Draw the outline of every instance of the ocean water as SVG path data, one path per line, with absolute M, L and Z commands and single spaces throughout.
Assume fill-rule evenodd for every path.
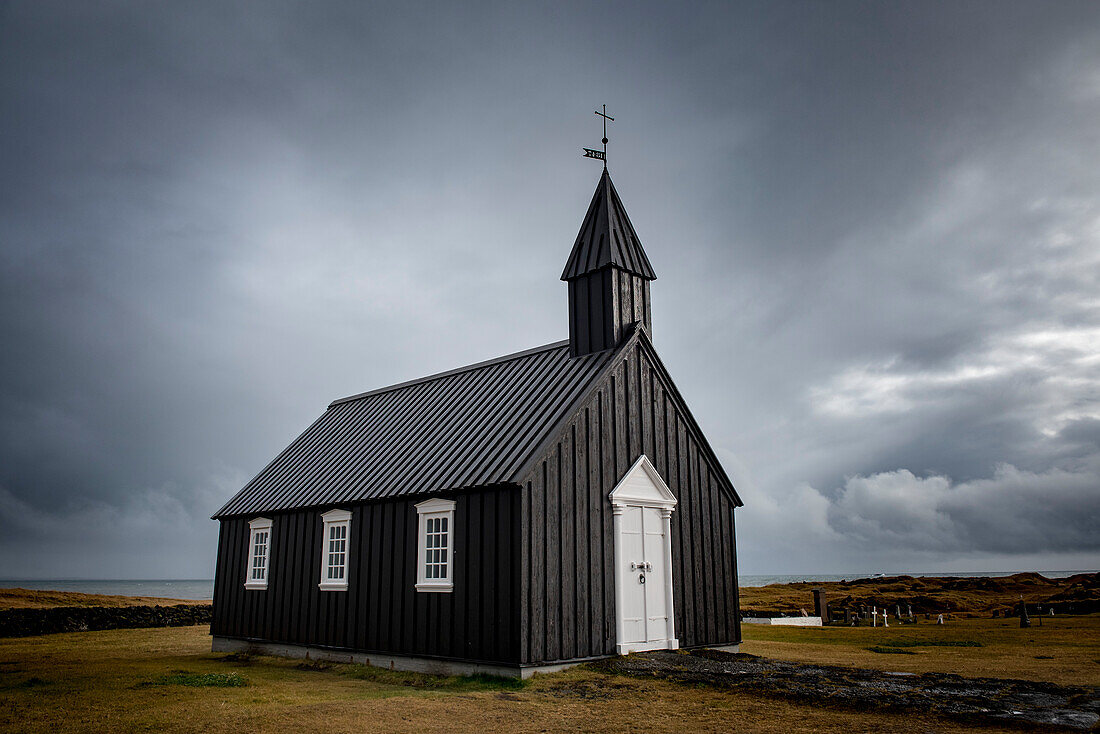
M 94 594 L 133 596 L 144 596 L 196 600 L 211 599 L 213 592 L 213 579 L 172 580 L 83 580 L 61 579 L 0 579 L 0 588 L 18 588 L 75 592 Z
M 45 590 L 67 591 L 96 594 L 161 597 L 194 600 L 212 599 L 213 579 L 173 580 L 83 580 L 61 579 L 0 579 L 0 588 L 21 588 Z M 778 583 L 817 582 L 831 582 L 872 577 L 874 571 L 843 574 L 762 575 L 739 575 L 739 586 L 754 587 Z M 892 573 L 887 575 L 966 577 L 1002 577 L 1015 572 L 931 572 L 917 573 L 911 572 L 906 574 Z M 1085 573 L 1094 571 L 1039 571 L 1048 578 L 1064 578 L 1079 573 Z

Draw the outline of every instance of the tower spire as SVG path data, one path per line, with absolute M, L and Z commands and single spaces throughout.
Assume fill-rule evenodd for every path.
M 656 276 L 605 166 L 561 278 L 569 284 L 570 343 L 572 356 L 578 356 L 615 347 L 634 323 L 641 322 L 651 331 L 650 297 L 649 284 Z

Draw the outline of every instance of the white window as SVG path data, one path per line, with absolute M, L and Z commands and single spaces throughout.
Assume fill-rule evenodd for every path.
M 319 587 L 322 590 L 343 591 L 348 589 L 348 553 L 350 533 L 351 513 L 345 510 L 331 510 L 321 515 L 323 523 L 321 562 L 321 571 Z
M 267 588 L 272 520 L 267 518 L 257 518 L 249 522 L 250 529 L 248 557 L 244 584 L 246 589 L 262 590 Z
M 454 519 L 455 501 L 432 499 L 415 505 L 419 519 L 418 526 L 417 591 L 426 592 L 451 592 L 453 588 L 453 577 Z

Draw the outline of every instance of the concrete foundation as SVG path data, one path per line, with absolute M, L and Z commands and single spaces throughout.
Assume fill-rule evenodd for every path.
M 368 665 L 385 669 L 439 675 L 469 675 L 482 674 L 527 679 L 537 674 L 558 672 L 599 658 L 589 658 L 542 665 L 514 666 L 466 661 L 360 652 L 351 650 L 272 642 L 220 636 L 213 636 L 212 652 L 242 652 L 259 655 L 268 655 L 291 658 Z M 711 649 L 735 653 L 739 652 L 739 644 L 706 647 Z
M 213 652 L 245 652 L 254 654 L 368 665 L 393 670 L 441 675 L 468 675 L 481 674 L 528 679 L 536 674 L 557 672 L 589 661 L 581 660 L 544 665 L 516 666 L 475 662 L 360 652 L 350 650 L 251 640 L 219 636 L 214 636 L 212 646 Z
M 713 646 L 705 649 L 709 649 L 733 653 L 739 653 L 739 644 L 733 644 L 729 645 L 719 646 Z

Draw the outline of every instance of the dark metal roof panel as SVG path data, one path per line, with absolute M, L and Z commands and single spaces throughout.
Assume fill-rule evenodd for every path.
M 656 276 L 608 173 L 605 168 L 599 182 L 562 275 L 561 280 L 576 278 L 604 267 L 614 266 L 652 281 Z
M 616 350 L 570 359 L 567 340 L 558 343 L 332 402 L 328 410 L 222 508 L 214 517 L 223 517 L 368 500 L 509 482 L 510 478 L 604 368 Z

